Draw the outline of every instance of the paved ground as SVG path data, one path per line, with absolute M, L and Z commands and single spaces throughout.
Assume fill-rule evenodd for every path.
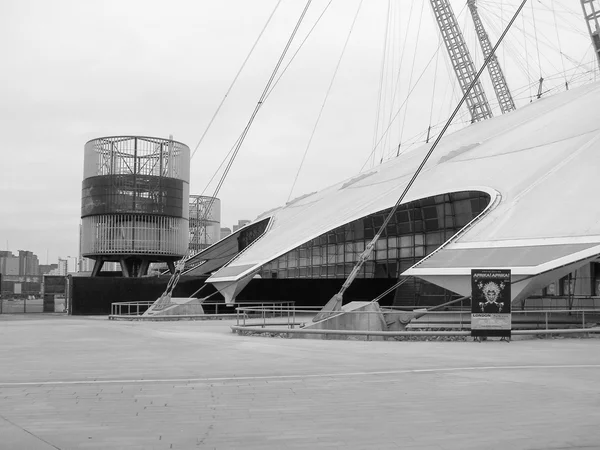
M 227 321 L 119 323 L 96 318 L 0 316 L 0 449 L 285 449 L 525 449 L 600 448 L 600 339 L 576 339 L 470 342 L 394 342 L 326 341 L 238 336 L 230 332 Z

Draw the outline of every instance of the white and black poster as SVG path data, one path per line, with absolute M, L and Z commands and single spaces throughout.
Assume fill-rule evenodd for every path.
M 493 336 L 510 337 L 511 333 L 511 270 L 485 269 L 472 269 L 471 273 L 472 289 L 471 328 L 471 335 L 480 337 L 487 336 Z

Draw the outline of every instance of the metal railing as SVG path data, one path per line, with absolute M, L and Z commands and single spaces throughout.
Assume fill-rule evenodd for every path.
M 185 317 L 233 318 L 235 314 L 238 318 L 240 314 L 231 309 L 242 304 L 249 308 L 255 308 L 263 313 L 255 313 L 251 312 L 250 315 L 262 314 L 263 316 L 277 314 L 282 317 L 285 312 L 295 307 L 295 302 L 291 301 L 254 301 L 240 303 L 229 305 L 222 302 L 214 301 L 207 301 L 202 303 L 181 305 L 186 307 L 186 314 L 147 317 L 154 320 L 158 317 L 165 319 L 171 318 L 175 319 Z M 152 301 L 138 301 L 136 302 L 116 302 L 111 304 L 111 313 L 109 318 L 142 318 L 143 314 L 156 302 Z M 271 309 L 274 313 L 265 313 L 265 311 Z M 194 307 L 198 307 L 195 313 Z
M 471 310 L 437 311 L 428 312 L 421 317 L 414 318 L 407 326 L 405 331 L 383 331 L 316 329 L 303 329 L 304 324 L 312 324 L 312 318 L 323 308 L 319 306 L 296 306 L 285 309 L 266 308 L 258 306 L 237 306 L 236 326 L 231 327 L 233 331 L 254 330 L 261 329 L 265 332 L 283 332 L 287 330 L 296 330 L 292 333 L 321 334 L 370 335 L 374 336 L 413 335 L 470 335 Z M 571 310 L 567 309 L 552 309 L 548 310 L 512 310 L 512 325 L 513 333 L 520 334 L 550 333 L 561 330 L 565 332 L 580 330 L 585 330 L 593 332 L 600 331 L 600 310 L 594 309 Z M 394 316 L 405 317 L 414 312 L 390 307 L 385 307 L 378 311 L 340 311 L 330 316 L 327 320 L 346 314 L 359 314 L 366 317 L 366 326 L 368 330 L 383 318 L 390 323 Z M 297 321 L 301 316 L 305 321 Z
M 117 302 L 111 304 L 111 316 L 141 316 L 155 301 L 138 301 L 136 302 Z

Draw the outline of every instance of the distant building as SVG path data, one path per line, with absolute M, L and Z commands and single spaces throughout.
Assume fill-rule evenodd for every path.
M 40 294 L 41 290 L 41 278 L 38 258 L 33 252 L 29 251 L 19 250 L 18 256 L 14 255 L 9 251 L 0 251 L 0 273 L 2 276 L 1 290 L 3 296 L 17 298 L 32 295 L 36 296 Z
M 0 273 L 5 276 L 19 276 L 19 258 L 15 256 L 9 251 L 0 251 Z
M 58 270 L 58 264 L 54 264 L 42 265 L 43 264 L 39 265 L 39 271 L 40 275 L 50 274 L 53 270 Z
M 220 230 L 220 239 L 222 239 L 227 236 L 229 236 L 232 232 L 232 230 L 230 228 L 226 227 L 221 227 Z
M 221 205 L 220 198 L 197 195 L 189 195 L 189 232 L 190 236 L 189 245 L 189 253 L 194 254 L 210 246 L 220 240 L 220 225 Z
M 79 260 L 79 271 L 82 272 L 91 272 L 93 269 L 95 261 L 89 258 L 81 257 Z
M 39 275 L 39 261 L 37 255 L 30 251 L 23 250 L 19 250 L 19 257 L 18 255 L 19 263 L 19 275 L 23 276 L 34 275 L 36 276 Z
M 238 223 L 233 225 L 232 233 L 233 231 L 234 233 L 239 229 L 252 222 L 249 220 L 238 220 Z
M 57 275 L 66 276 L 68 273 L 68 260 L 59 258 L 58 261 Z

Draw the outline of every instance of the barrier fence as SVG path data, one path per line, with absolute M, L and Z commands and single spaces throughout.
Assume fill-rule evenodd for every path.
M 204 302 L 195 304 L 186 304 L 186 314 L 178 315 L 152 316 L 146 317 L 150 320 L 160 318 L 166 319 L 170 318 L 175 319 L 188 317 L 207 318 L 232 318 L 240 315 L 232 309 L 240 304 L 228 305 L 222 302 Z M 155 301 L 139 301 L 137 302 L 116 302 L 111 304 L 111 312 L 109 319 L 121 318 L 125 319 L 146 318 L 143 315 Z M 257 308 L 258 312 L 250 311 L 249 315 L 273 316 L 278 315 L 283 318 L 285 312 L 295 307 L 294 301 L 257 301 L 255 302 L 243 302 L 243 305 L 253 308 Z
M 38 298 L 0 299 L 0 314 L 18 314 L 41 313 L 66 313 L 67 307 L 67 303 L 64 296 L 45 295 L 44 298 Z
M 284 327 L 280 330 L 297 330 L 293 333 L 320 334 L 375 335 L 409 335 L 413 334 L 432 335 L 470 335 L 470 310 L 432 311 L 411 320 L 406 331 L 382 331 L 378 332 L 349 330 L 303 330 L 301 326 L 312 323 L 312 318 L 321 310 L 321 306 L 292 307 L 286 310 L 262 308 L 258 306 L 237 306 L 236 326 L 232 327 L 233 331 L 254 330 L 261 329 L 265 332 L 279 332 L 272 327 Z M 514 334 L 526 334 L 530 331 L 541 332 L 548 332 L 579 329 L 593 332 L 600 331 L 600 310 L 594 309 L 552 309 L 548 310 L 512 310 L 512 328 Z M 405 319 L 415 312 L 397 308 L 382 308 L 381 311 L 341 311 L 334 313 L 332 317 L 344 314 L 358 314 L 366 317 L 368 329 L 383 317 L 390 321 L 394 316 Z M 280 321 L 275 321 L 272 317 L 279 317 Z M 299 322 L 297 318 L 303 318 L 304 322 Z M 432 330 L 436 331 L 422 331 L 423 329 Z M 598 330 L 590 330 L 596 326 Z

